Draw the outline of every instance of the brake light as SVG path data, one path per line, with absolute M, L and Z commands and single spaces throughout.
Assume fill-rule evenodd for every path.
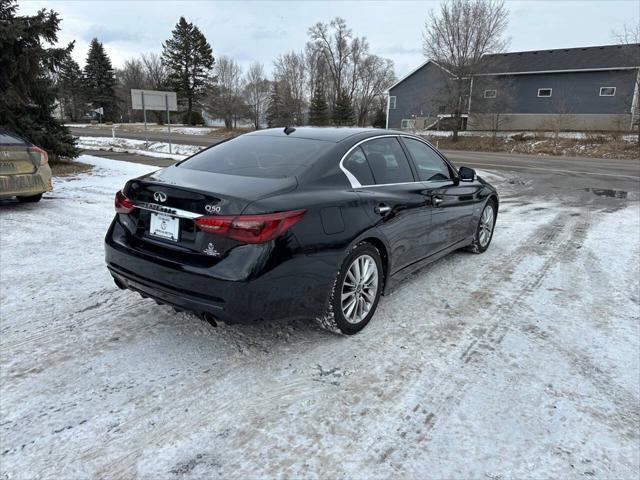
M 28 149 L 30 153 L 36 154 L 39 158 L 39 165 L 42 166 L 48 164 L 48 155 L 46 151 L 38 147 L 34 146 L 33 146 Z
M 254 244 L 266 242 L 278 237 L 302 218 L 306 210 L 298 210 L 268 214 L 250 215 L 226 216 L 205 216 L 195 219 L 196 225 L 203 231 L 220 235 L 242 242 Z
M 126 214 L 130 213 L 135 208 L 133 203 L 126 197 L 122 191 L 118 191 L 115 196 L 115 209 L 117 213 Z

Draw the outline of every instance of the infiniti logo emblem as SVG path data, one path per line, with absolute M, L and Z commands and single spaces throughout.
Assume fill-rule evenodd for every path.
M 166 193 L 158 191 L 156 192 L 155 192 L 153 196 L 154 200 L 158 201 L 159 202 L 164 202 L 167 200 L 167 196 Z

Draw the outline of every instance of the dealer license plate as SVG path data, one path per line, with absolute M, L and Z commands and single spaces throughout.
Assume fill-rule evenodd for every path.
M 165 214 L 151 213 L 150 224 L 150 234 L 159 237 L 177 242 L 179 239 L 179 219 Z

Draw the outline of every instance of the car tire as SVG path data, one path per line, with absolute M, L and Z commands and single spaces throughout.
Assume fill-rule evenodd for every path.
M 324 327 L 334 331 L 338 330 L 344 334 L 351 335 L 357 333 L 367 325 L 375 313 L 384 283 L 384 275 L 380 253 L 373 245 L 365 242 L 356 245 L 345 259 L 332 289 L 328 310 L 320 320 Z
M 22 203 L 32 203 L 39 202 L 41 199 L 43 194 L 41 192 L 40 194 L 29 196 L 25 196 L 17 197 L 18 201 Z
M 485 205 L 480 216 L 472 244 L 470 245 L 469 250 L 473 253 L 479 254 L 485 252 L 488 248 L 491 242 L 495 226 L 496 218 L 496 205 L 495 201 L 491 199 Z

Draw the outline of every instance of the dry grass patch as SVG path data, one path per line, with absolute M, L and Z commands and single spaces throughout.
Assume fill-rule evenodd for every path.
M 452 137 L 425 137 L 441 149 L 450 150 L 498 152 L 556 156 L 576 156 L 598 158 L 640 159 L 640 148 L 637 142 L 624 140 L 617 135 L 594 134 L 582 139 L 560 138 L 556 139 L 552 137 L 541 135 L 530 136 L 525 139 L 517 139 L 499 137 L 495 139 L 487 136 L 460 136 L 457 142 L 453 142 Z
M 50 166 L 54 177 L 61 177 L 72 176 L 87 172 L 93 169 L 93 166 L 88 164 L 77 162 L 70 160 L 58 160 L 54 162 L 50 162 Z

